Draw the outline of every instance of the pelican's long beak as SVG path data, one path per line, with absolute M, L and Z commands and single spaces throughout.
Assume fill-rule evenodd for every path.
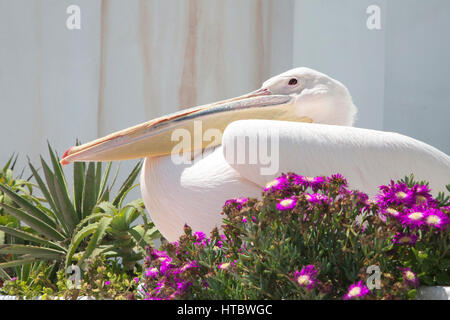
M 215 141 L 205 141 L 203 133 L 210 129 L 214 129 L 222 133 L 228 124 L 234 121 L 244 119 L 257 119 L 296 120 L 292 109 L 291 96 L 287 95 L 274 95 L 267 89 L 263 88 L 245 95 L 207 105 L 195 107 L 162 117 L 119 131 L 85 144 L 73 147 L 66 151 L 61 161 L 62 165 L 77 161 L 106 161 L 123 160 L 153 156 L 159 156 L 171 154 L 175 146 L 179 144 L 179 138 L 189 134 L 192 142 L 199 138 L 202 143 L 190 143 L 187 148 L 185 143 L 182 151 L 192 151 L 209 146 L 221 144 L 221 137 Z M 197 130 L 200 123 L 202 130 Z

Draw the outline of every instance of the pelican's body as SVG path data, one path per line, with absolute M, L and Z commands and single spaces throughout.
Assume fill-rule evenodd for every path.
M 356 110 L 348 90 L 339 82 L 319 72 L 306 68 L 297 68 L 270 79 L 264 83 L 261 89 L 244 96 L 182 111 L 178 113 L 159 118 L 68 150 L 61 161 L 65 164 L 74 161 L 105 161 L 138 158 L 145 158 L 141 179 L 142 198 L 156 226 L 169 241 L 174 241 L 182 234 L 184 225 L 188 224 L 195 230 L 208 232 L 221 224 L 221 208 L 226 200 L 237 197 L 258 197 L 266 183 L 272 180 L 278 175 L 289 171 L 308 176 L 328 175 L 339 172 L 347 178 L 351 186 L 373 195 L 377 192 L 377 186 L 413 173 L 417 178 L 429 181 L 433 192 L 441 191 L 450 180 L 450 157 L 429 145 L 400 134 L 351 127 L 354 121 Z M 180 151 L 180 138 L 186 134 L 192 138 L 193 143 L 183 145 L 182 151 L 197 155 L 192 163 L 181 163 L 173 157 Z M 249 142 L 236 146 L 236 141 L 245 136 Z M 196 130 L 196 121 L 201 121 L 201 130 Z M 267 150 L 266 140 L 270 141 L 270 154 Z M 261 157 L 265 154 L 271 157 Z

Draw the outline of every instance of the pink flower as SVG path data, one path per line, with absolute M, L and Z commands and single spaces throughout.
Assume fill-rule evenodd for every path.
M 358 283 L 352 284 L 349 288 L 347 293 L 343 298 L 344 300 L 348 300 L 358 298 L 364 297 L 370 293 L 370 290 L 364 285 L 363 281 L 359 281 Z
M 307 265 L 302 268 L 300 272 L 299 271 L 295 271 L 294 275 L 294 279 L 297 284 L 302 287 L 304 287 L 310 290 L 316 286 L 318 282 L 317 277 L 317 273 L 319 272 L 315 269 L 314 265 Z
M 277 209 L 281 211 L 291 210 L 292 209 L 296 207 L 297 202 L 295 198 L 283 198 L 285 199 L 280 199 L 276 206 Z
M 425 215 L 423 219 L 425 224 L 428 226 L 439 229 L 443 229 L 450 223 L 450 219 L 448 218 L 446 214 L 437 209 L 431 208 L 425 213 Z

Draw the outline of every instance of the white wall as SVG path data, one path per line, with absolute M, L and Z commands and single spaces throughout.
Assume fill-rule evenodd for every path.
M 348 86 L 359 109 L 357 126 L 402 132 L 423 140 L 450 154 L 449 103 L 450 44 L 448 40 L 450 4 L 447 0 L 420 1 L 416 0 L 342 0 L 338 1 L 316 0 L 205 0 L 201 1 L 169 0 L 0 0 L 0 164 L 5 162 L 12 152 L 19 152 L 24 166 L 26 154 L 35 163 L 40 153 L 46 155 L 46 139 L 62 153 L 78 138 L 85 142 L 106 134 L 188 106 L 237 95 L 259 87 L 265 79 L 295 66 L 309 66 L 329 74 Z M 69 4 L 78 4 L 82 11 L 82 29 L 73 31 L 65 29 L 66 9 Z M 366 28 L 366 9 L 372 3 L 381 7 L 382 30 L 371 31 Z M 126 162 L 124 168 L 130 168 L 133 162 Z

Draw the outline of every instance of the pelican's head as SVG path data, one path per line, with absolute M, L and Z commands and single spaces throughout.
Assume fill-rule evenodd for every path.
M 74 161 L 105 161 L 122 160 L 152 156 L 159 156 L 171 154 L 179 143 L 179 138 L 188 136 L 192 138 L 191 143 L 183 144 L 182 151 L 193 151 L 221 144 L 221 137 L 211 132 L 220 133 L 232 122 L 245 119 L 265 119 L 304 122 L 339 125 L 352 125 L 356 114 L 356 108 L 346 87 L 339 82 L 317 71 L 307 68 L 296 68 L 271 78 L 264 82 L 261 88 L 248 94 L 234 98 L 188 109 L 152 120 L 111 134 L 88 143 L 70 148 L 64 155 L 60 163 L 67 164 Z
M 266 90 L 274 95 L 287 95 L 292 96 L 295 107 L 295 115 L 299 118 L 310 118 L 313 123 L 329 124 L 350 126 L 353 125 L 357 110 L 347 89 L 343 84 L 320 72 L 309 68 L 301 67 L 293 69 L 271 78 L 263 83 L 261 90 Z

